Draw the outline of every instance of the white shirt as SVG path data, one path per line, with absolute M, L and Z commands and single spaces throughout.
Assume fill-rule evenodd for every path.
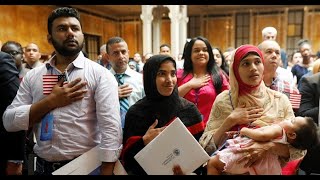
M 278 67 L 276 71 L 278 79 L 286 81 L 290 83 L 291 84 L 295 83 L 294 82 L 294 80 L 292 72 L 287 70 L 288 69 L 281 68 L 283 67 Z
M 128 98 L 129 103 L 129 107 L 136 103 L 138 100 L 142 99 L 145 95 L 145 93 L 143 83 L 143 78 L 142 74 L 135 71 L 128 67 L 127 68 L 125 72 L 124 71 L 125 76 L 123 76 L 124 80 L 124 84 L 129 84 L 129 87 L 133 88 L 133 90 L 129 97 Z M 110 70 L 110 71 L 113 75 L 116 74 L 116 73 L 112 67 Z
M 137 65 L 139 68 L 139 73 L 142 73 L 143 71 L 144 63 L 140 61 L 141 62 L 137 63 Z
M 177 67 L 175 68 L 180 69 L 184 69 L 184 59 L 176 61 L 176 65 Z
M 48 161 L 59 161 L 72 159 L 88 151 L 100 143 L 100 152 L 99 156 L 102 162 L 115 162 L 119 157 L 122 147 L 122 133 L 120 117 L 117 84 L 116 80 L 108 70 L 97 63 L 88 59 L 86 59 L 81 51 L 79 55 L 72 63 L 68 64 L 69 73 L 69 77 L 71 81 L 79 77 L 88 84 L 85 87 L 88 91 L 83 99 L 64 107 L 54 109 L 49 113 L 52 113 L 54 118 L 53 124 L 53 135 L 52 140 L 46 141 L 40 141 L 41 122 L 37 124 L 33 127 L 36 137 L 37 142 L 34 148 L 34 152 L 42 158 Z M 49 60 L 48 65 L 38 67 L 33 69 L 28 72 L 21 82 L 20 87 L 15 98 L 10 106 L 8 106 L 3 116 L 4 126 L 10 132 L 28 129 L 30 108 L 32 104 L 39 101 L 45 97 L 43 94 L 43 85 L 42 76 L 46 74 L 60 74 L 59 70 L 55 68 L 53 57 Z

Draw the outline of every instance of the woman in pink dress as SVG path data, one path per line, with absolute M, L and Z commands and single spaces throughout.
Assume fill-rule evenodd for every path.
M 177 71 L 179 95 L 192 102 L 196 105 L 202 115 L 204 123 L 206 124 L 213 104 L 217 95 L 221 92 L 229 89 L 229 84 L 225 76 L 222 71 L 217 65 L 213 55 L 212 48 L 209 42 L 206 38 L 198 36 L 200 37 L 193 38 L 187 45 L 184 50 L 184 68 Z

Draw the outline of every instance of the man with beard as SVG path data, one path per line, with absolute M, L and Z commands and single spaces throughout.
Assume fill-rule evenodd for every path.
M 86 58 L 81 51 L 84 41 L 84 34 L 83 34 L 78 11 L 72 8 L 62 7 L 53 11 L 48 19 L 48 42 L 52 44 L 55 50 L 55 55 L 43 66 L 37 67 L 28 72 L 22 81 L 16 97 L 6 110 L 4 114 L 4 126 L 7 131 L 13 132 L 21 130 L 26 130 L 32 126 L 37 142 L 33 150 L 37 156 L 37 163 L 35 175 L 50 175 L 54 171 L 98 145 L 99 149 L 99 157 L 102 163 L 100 173 L 111 175 L 113 171 L 114 165 L 119 156 L 122 146 L 122 133 L 120 117 L 120 108 L 118 99 L 117 82 L 113 76 L 108 70 L 97 63 Z

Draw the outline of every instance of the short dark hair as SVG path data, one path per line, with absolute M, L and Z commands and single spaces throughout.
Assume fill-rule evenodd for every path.
M 308 39 L 300 39 L 297 43 L 299 50 L 300 50 L 303 45 L 306 44 L 310 45 L 311 47 L 311 45 Z
M 67 7 L 61 7 L 52 11 L 48 18 L 47 29 L 48 27 L 48 32 L 51 36 L 52 32 L 52 29 L 53 21 L 58 18 L 63 17 L 73 17 L 77 19 L 80 23 L 80 25 L 81 27 L 80 16 L 79 12 L 76 9 Z
M 116 43 L 125 42 L 125 40 L 123 38 L 119 37 L 113 37 L 109 39 L 106 43 L 106 51 L 108 55 L 109 53 L 109 46 Z
M 301 126 L 296 132 L 296 138 L 294 142 L 291 145 L 296 148 L 306 150 L 304 149 L 311 150 L 314 145 L 318 144 L 319 140 L 318 133 L 318 129 L 316 124 L 311 117 L 303 117 L 306 119 L 306 123 Z
M 8 41 L 4 43 L 1 48 L 1 51 L 6 51 L 4 50 L 6 46 L 13 44 L 14 45 L 19 49 L 19 53 L 23 54 L 23 49 L 20 43 L 19 43 L 15 41 Z
M 163 47 L 169 47 L 167 48 L 171 49 L 170 45 L 166 44 L 162 44 L 161 46 L 160 44 L 160 49 Z

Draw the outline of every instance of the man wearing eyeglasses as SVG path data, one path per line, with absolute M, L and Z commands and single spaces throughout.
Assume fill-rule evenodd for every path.
M 28 70 L 25 69 L 22 64 L 23 58 L 23 49 L 20 43 L 19 43 L 15 41 L 8 41 L 4 43 L 1 49 L 1 51 L 5 52 L 5 53 L 9 54 L 14 58 L 15 62 L 15 64 L 19 72 L 19 78 L 21 81 L 23 77 L 27 72 Z
M 2 153 L 0 153 L 0 176 L 7 175 L 22 175 L 22 164 L 24 159 L 25 141 L 25 131 L 21 130 L 16 132 L 8 132 L 4 129 L 2 116 L 7 106 L 11 103 L 15 96 L 19 86 L 18 72 L 13 59 L 8 53 L 0 52 L 0 92 L 1 96 L 0 105 L 0 117 L 1 121 L 0 126 L 0 136 L 2 147 Z

